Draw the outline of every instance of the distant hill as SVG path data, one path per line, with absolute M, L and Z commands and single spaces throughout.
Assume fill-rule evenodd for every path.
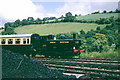
M 75 18 L 78 20 L 83 20 L 81 19 L 88 20 L 96 20 L 102 18 L 109 18 L 113 16 L 115 17 L 113 18 L 118 18 L 118 13 L 105 13 L 103 14 L 91 14 L 83 16 L 79 16 Z M 120 16 L 120 13 L 119 14 Z
M 28 25 L 15 28 L 15 32 L 19 34 L 27 34 L 31 33 L 46 34 L 56 34 L 60 33 L 73 32 L 78 32 L 82 29 L 86 32 L 92 29 L 96 29 L 97 26 L 100 26 L 102 28 L 106 26 L 104 25 L 100 25 L 93 23 L 79 23 L 71 22 L 73 23 L 67 22 L 65 23 L 58 23 L 44 24 L 40 24 Z
M 62 23 L 56 23 L 42 24 L 35 24 L 22 26 L 15 28 L 15 32 L 19 34 L 27 34 L 31 33 L 46 34 L 56 34 L 61 33 L 74 32 L 78 32 L 82 29 L 86 32 L 92 29 L 96 29 L 97 26 L 100 26 L 102 28 L 106 26 L 104 23 L 104 25 L 100 25 L 93 23 L 84 23 L 70 22 L 64 22 Z M 91 14 L 83 16 L 79 16 L 75 18 L 78 20 L 83 20 L 81 19 L 88 20 L 97 20 L 101 18 L 109 18 L 113 16 L 115 17 L 113 18 L 118 18 L 118 13 L 106 13 L 102 14 L 102 13 L 100 14 Z M 55 21 L 54 18 L 53 20 L 49 20 L 51 21 Z

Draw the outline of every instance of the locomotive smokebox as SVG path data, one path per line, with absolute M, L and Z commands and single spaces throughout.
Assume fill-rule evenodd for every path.
M 76 33 L 73 33 L 73 39 L 76 39 Z

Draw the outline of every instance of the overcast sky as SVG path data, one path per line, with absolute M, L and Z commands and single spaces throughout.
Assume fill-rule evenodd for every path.
M 75 14 L 79 14 L 86 15 L 98 10 L 101 11 L 105 10 L 110 11 L 115 11 L 113 10 L 118 9 L 118 1 L 120 0 L 0 0 L 0 26 L 2 26 L 5 24 L 3 23 L 14 21 L 18 19 L 22 20 L 23 19 L 27 19 L 29 17 L 34 17 L 34 19 L 38 18 L 38 17 L 42 19 L 44 17 L 52 17 L 50 16 L 60 17 L 61 15 L 65 15 L 65 13 L 70 12 L 74 15 Z

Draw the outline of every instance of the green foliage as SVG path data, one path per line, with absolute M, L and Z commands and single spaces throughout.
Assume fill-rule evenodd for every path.
M 82 28 L 82 30 L 80 30 L 80 35 L 77 36 L 80 38 L 85 38 L 85 32 Z
M 91 37 L 94 36 L 96 32 L 92 29 L 90 31 L 89 30 L 85 36 L 86 39 Z
M 106 36 L 104 34 L 96 33 L 94 37 L 93 35 L 93 39 L 91 41 L 92 44 L 91 44 L 93 51 L 101 52 L 104 51 L 108 51 L 108 45 Z
M 2 35 L 6 35 L 17 34 L 14 32 L 14 28 L 10 27 L 8 27 L 5 32 L 4 30 L 2 33 Z
M 93 14 L 99 14 L 101 12 L 97 11 L 95 12 L 91 13 Z
M 64 15 L 67 17 L 71 17 L 73 15 L 71 14 L 73 13 L 69 12 Z
M 116 13 L 120 13 L 120 10 L 116 9 L 115 12 Z
M 56 34 L 56 38 L 58 39 L 62 39 L 60 38 L 65 39 L 72 39 L 72 34 L 70 33 L 58 33 L 60 34 Z
M 107 13 L 106 9 L 105 11 L 104 9 L 103 13 Z
M 87 45 L 86 42 L 87 42 L 85 38 L 81 38 L 78 40 L 81 40 L 81 44 L 80 49 L 82 50 L 86 50 L 87 49 Z
M 80 32 L 81 35 L 84 35 L 85 33 L 86 32 L 82 29 Z
M 33 17 L 29 17 L 27 18 L 28 24 L 34 24 L 34 18 Z M 24 24 L 27 25 L 27 24 Z M 26 23 L 27 23 L 27 22 Z
M 75 20 L 75 16 L 74 15 L 73 17 L 71 12 L 69 12 L 65 14 L 66 16 L 63 21 L 66 22 L 73 22 Z
M 99 31 L 100 30 L 100 26 L 99 26 L 95 29 Z
M 5 28 L 5 32 L 9 26 L 10 27 L 11 27 L 11 23 L 9 22 L 8 22 L 4 24 Z
M 30 23 L 25 19 L 23 19 L 21 23 L 22 23 L 23 27 L 25 25 L 27 25 Z
M 96 52 L 86 53 L 82 53 L 80 56 L 80 58 L 108 58 L 115 59 L 119 59 L 119 55 L 118 51 L 109 50 L 108 52 L 101 52 L 103 53 Z M 77 57 L 79 57 L 78 55 Z
M 38 17 L 35 21 L 36 24 L 41 24 L 42 22 L 43 21 L 39 18 Z
M 21 25 L 21 21 L 19 19 L 14 22 L 14 27 L 17 27 Z

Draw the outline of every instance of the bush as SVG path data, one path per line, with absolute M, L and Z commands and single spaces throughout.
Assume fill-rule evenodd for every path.
M 5 35 L 16 34 L 14 31 L 14 28 L 13 27 L 9 27 L 5 30 L 7 31 L 3 31 L 2 34 Z

